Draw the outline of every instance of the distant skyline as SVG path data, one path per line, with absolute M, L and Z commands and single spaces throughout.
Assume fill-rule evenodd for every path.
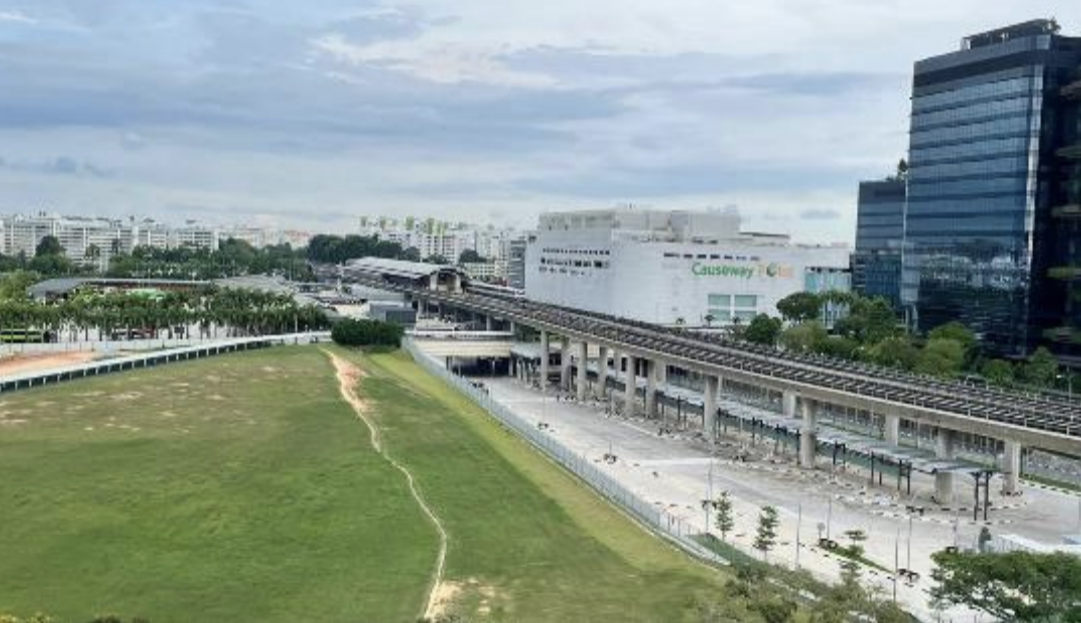
M 885 176 L 905 154 L 912 62 L 956 49 L 962 36 L 1028 19 L 1056 17 L 1067 34 L 1081 34 L 1081 10 L 1075 1 L 976 1 L 759 0 L 752 4 L 697 0 L 516 3 L 472 0 L 270 2 L 235 0 L 0 0 L 0 213 L 44 210 L 90 216 L 131 216 L 353 232 L 361 215 L 411 215 L 529 227 L 543 209 L 589 209 L 629 203 L 665 209 L 738 206 L 748 229 L 786 233 L 807 242 L 852 241 L 858 180 Z

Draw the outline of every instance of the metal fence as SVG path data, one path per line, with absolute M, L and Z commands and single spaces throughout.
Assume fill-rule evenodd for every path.
M 587 483 L 597 492 L 637 519 L 649 529 L 671 541 L 692 555 L 714 564 L 727 565 L 728 561 L 698 543 L 694 538 L 703 532 L 683 518 L 672 515 L 662 508 L 643 499 L 594 465 L 588 458 L 573 451 L 506 406 L 497 402 L 468 379 L 454 374 L 422 351 L 412 340 L 406 339 L 403 346 L 419 365 L 460 391 L 502 424 Z

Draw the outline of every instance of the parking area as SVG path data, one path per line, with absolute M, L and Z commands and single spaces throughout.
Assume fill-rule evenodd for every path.
M 967 488 L 959 483 L 956 504 L 947 511 L 932 503 L 925 492 L 933 490 L 932 478 L 916 474 L 912 497 L 904 496 L 891 486 L 871 486 L 864 471 L 855 466 L 831 469 L 827 458 L 821 457 L 819 470 L 801 470 L 796 466 L 793 448 L 767 438 L 754 441 L 733 428 L 712 450 L 698 432 L 661 432 L 658 421 L 625 418 L 607 413 L 607 403 L 591 401 L 582 404 L 550 387 L 547 394 L 509 377 L 482 378 L 491 396 L 591 460 L 641 496 L 702 528 L 707 520 L 702 501 L 727 490 L 735 501 L 736 528 L 728 540 L 750 554 L 759 512 L 764 505 L 776 506 L 781 518 L 779 546 L 769 556 L 773 562 L 806 568 L 823 579 L 839 579 L 840 559 L 817 545 L 820 537 L 846 544 L 845 531 L 860 530 L 867 534 L 866 557 L 891 573 L 867 567 L 863 575 L 889 597 L 894 591 L 893 568 L 911 569 L 917 579 L 897 583 L 897 597 L 921 615 L 932 615 L 927 592 L 930 586 L 931 554 L 948 546 L 973 547 L 983 526 L 994 534 L 1014 533 L 1043 542 L 1059 542 L 1063 534 L 1081 531 L 1081 506 L 1077 496 L 1027 486 L 1023 497 L 993 497 L 987 521 L 973 521 Z M 606 453 L 616 456 L 615 462 L 604 461 Z

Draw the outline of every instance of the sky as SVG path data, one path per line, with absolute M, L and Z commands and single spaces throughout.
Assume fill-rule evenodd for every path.
M 543 210 L 593 209 L 619 205 L 687 209 L 739 207 L 746 229 L 786 233 L 809 243 L 853 240 L 857 183 L 889 174 L 905 154 L 912 62 L 957 49 L 961 36 L 1032 18 L 1056 17 L 1068 34 L 1081 34 L 1081 5 L 1075 0 L 587 0 L 416 0 L 409 2 L 366 0 L 0 0 L 0 213 L 48 212 L 294 228 L 345 233 L 356 230 L 359 215 L 411 215 L 529 228 Z

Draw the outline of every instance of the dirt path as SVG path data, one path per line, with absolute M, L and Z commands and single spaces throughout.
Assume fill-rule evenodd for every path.
M 329 351 L 322 350 L 331 360 L 335 368 L 341 395 L 367 427 L 370 433 L 371 446 L 405 476 L 411 494 L 438 532 L 440 544 L 435 568 L 433 572 L 428 594 L 422 614 L 423 619 L 433 619 L 443 613 L 457 592 L 457 584 L 443 582 L 448 539 L 447 533 L 440 520 L 423 497 L 416 486 L 412 474 L 383 449 L 379 428 L 367 415 L 368 406 L 355 390 L 357 383 L 363 375 L 362 371 L 350 362 Z
M 0 358 L 0 376 L 42 371 L 83 363 L 96 359 L 100 353 L 78 351 L 69 352 L 34 354 L 15 354 L 11 356 Z

